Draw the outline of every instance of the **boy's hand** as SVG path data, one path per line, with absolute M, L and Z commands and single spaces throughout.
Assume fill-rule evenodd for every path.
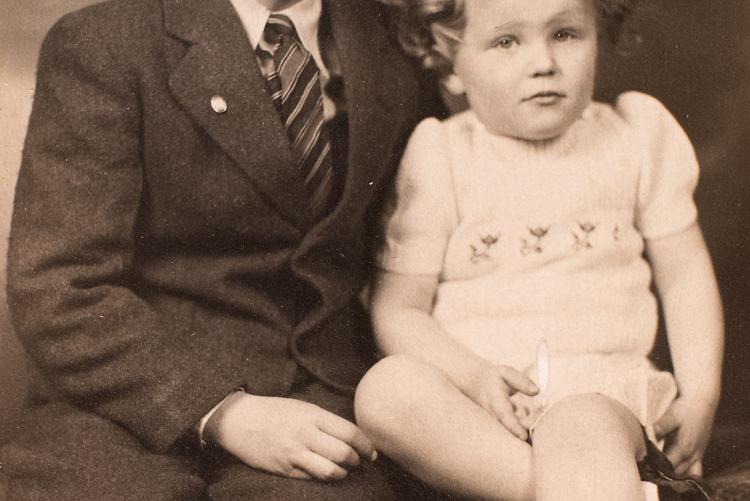
M 691 399 L 679 397 L 672 404 L 662 418 L 657 421 L 654 426 L 657 439 L 666 438 L 665 453 L 672 463 L 676 473 L 681 475 L 688 474 L 702 476 L 702 458 L 710 438 L 716 406 L 713 402 L 708 402 L 704 399 Z
M 228 397 L 218 408 L 206 424 L 204 434 L 208 441 L 218 445 L 251 467 L 287 477 L 300 479 L 339 480 L 347 476 L 347 470 L 357 465 L 362 457 L 373 460 L 376 456 L 372 443 L 356 425 L 313 404 L 289 398 L 256 396 L 237 391 Z
M 517 392 L 532 396 L 537 394 L 539 390 L 532 380 L 522 373 L 510 367 L 503 365 L 494 365 L 480 369 L 474 373 L 465 391 L 468 397 L 495 417 L 512 433 L 521 440 L 526 441 L 528 434 L 527 430 L 521 425 L 515 413 L 510 397 Z

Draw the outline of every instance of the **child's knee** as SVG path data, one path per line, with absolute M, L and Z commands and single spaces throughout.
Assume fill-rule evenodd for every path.
M 554 443 L 555 447 L 564 447 L 569 451 L 592 451 L 598 449 L 610 450 L 615 447 L 632 452 L 639 458 L 646 452 L 641 426 L 631 411 L 620 402 L 599 394 L 581 394 L 567 397 L 554 404 L 540 420 L 534 431 L 535 448 L 538 442 Z
M 418 403 L 420 393 L 428 385 L 427 380 L 436 377 L 436 369 L 411 357 L 404 355 L 394 355 L 385 358 L 375 364 L 364 376 L 357 387 L 354 404 L 356 420 L 361 427 L 367 432 L 373 433 L 390 423 L 395 423 L 407 417 Z

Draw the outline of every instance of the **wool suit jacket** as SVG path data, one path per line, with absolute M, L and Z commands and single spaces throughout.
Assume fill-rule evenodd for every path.
M 13 324 L 38 372 L 32 391 L 34 401 L 62 399 L 105 417 L 128 429 L 152 450 L 165 451 L 237 385 L 256 395 L 286 396 L 300 367 L 339 390 L 351 390 L 373 358 L 367 318 L 356 297 L 368 279 L 372 213 L 391 179 L 408 134 L 423 114 L 425 96 L 434 95 L 390 39 L 384 11 L 371 0 L 333 0 L 325 2 L 344 81 L 348 112 L 348 154 L 343 193 L 335 209 L 323 221 L 311 221 L 303 179 L 294 168 L 289 144 L 244 30 L 229 0 L 112 0 L 63 17 L 50 31 L 41 50 L 37 86 L 16 193 L 10 240 L 8 294 Z M 210 106 L 213 96 L 223 97 L 227 110 L 220 114 Z

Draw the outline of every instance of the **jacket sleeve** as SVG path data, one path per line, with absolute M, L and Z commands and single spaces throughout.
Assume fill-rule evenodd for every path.
M 195 332 L 188 343 L 174 343 L 183 333 L 175 333 L 172 318 L 162 318 L 150 304 L 134 292 L 134 230 L 141 210 L 144 187 L 141 160 L 141 115 L 136 71 L 117 57 L 127 51 L 114 46 L 101 23 L 91 23 L 83 13 L 64 17 L 48 34 L 41 51 L 36 92 L 16 192 L 9 247 L 8 296 L 14 327 L 33 361 L 62 397 L 122 425 L 153 450 L 165 450 L 196 425 L 200 418 L 236 386 L 244 384 L 241 367 L 248 365 L 243 345 L 228 346 L 228 341 L 216 342 L 209 332 Z

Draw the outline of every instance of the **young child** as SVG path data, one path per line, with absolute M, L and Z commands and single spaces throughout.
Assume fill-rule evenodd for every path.
M 643 429 L 653 441 L 666 438 L 666 452 L 678 473 L 699 474 L 720 391 L 723 322 L 717 286 L 692 199 L 699 171 L 692 146 L 677 122 L 656 99 L 634 91 L 622 94 L 613 106 L 592 101 L 598 45 L 602 35 L 616 35 L 634 6 L 634 0 L 406 0 L 387 2 L 401 9 L 402 43 L 429 68 L 443 72 L 448 89 L 466 94 L 470 109 L 443 121 L 425 119 L 411 136 L 396 183 L 396 202 L 385 224 L 385 243 L 378 257 L 382 269 L 374 288 L 372 315 L 377 341 L 386 358 L 371 369 L 359 386 L 355 405 L 358 421 L 381 450 L 428 483 L 452 492 L 485 498 L 641 500 L 640 472 L 648 444 Z M 657 371 L 648 360 L 657 331 L 657 302 L 650 290 L 652 277 L 662 303 L 675 374 Z M 538 346 L 549 347 L 549 374 L 536 364 Z

